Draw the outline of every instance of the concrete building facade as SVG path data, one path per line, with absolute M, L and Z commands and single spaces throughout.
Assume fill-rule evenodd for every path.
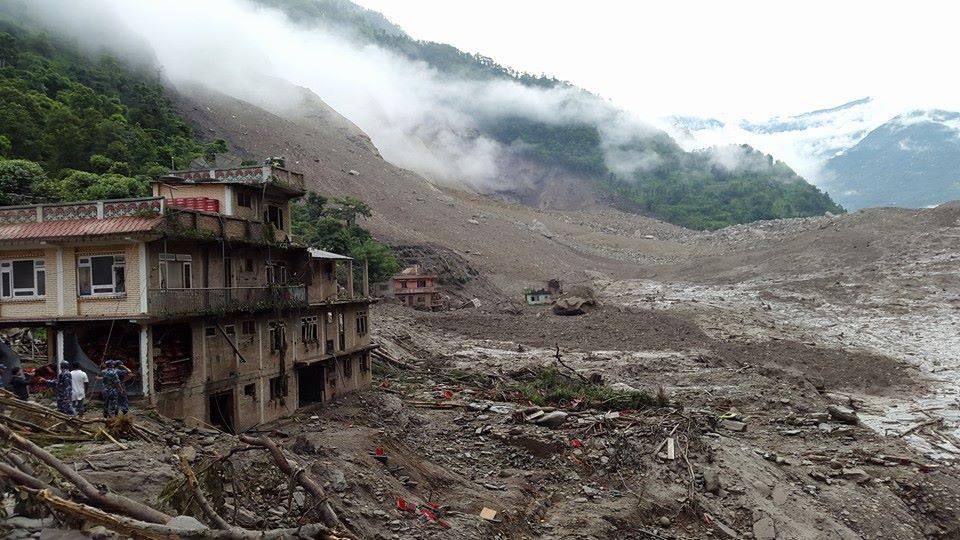
M 305 193 L 303 176 L 274 165 L 230 169 L 174 172 L 154 183 L 154 197 L 137 199 L 0 207 L 0 327 L 38 327 L 46 329 L 50 361 L 78 360 L 94 375 L 104 359 L 120 359 L 136 374 L 127 389 L 149 401 L 164 415 L 238 431 L 284 416 L 301 406 L 326 401 L 370 384 L 370 302 L 365 267 L 347 257 L 296 245 L 290 232 L 290 202 Z

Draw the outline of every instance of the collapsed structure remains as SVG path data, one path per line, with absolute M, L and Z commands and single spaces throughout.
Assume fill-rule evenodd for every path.
M 367 267 L 344 256 L 296 245 L 291 237 L 291 201 L 305 194 L 304 176 L 274 165 L 227 169 L 174 172 L 153 182 L 153 196 L 146 198 L 0 207 L 0 327 L 46 329 L 50 361 L 79 361 L 85 370 L 96 373 L 103 359 L 119 359 L 137 375 L 128 384 L 129 394 L 142 396 L 166 416 L 209 423 L 230 430 L 241 430 L 286 415 L 302 405 L 326 401 L 371 383 Z

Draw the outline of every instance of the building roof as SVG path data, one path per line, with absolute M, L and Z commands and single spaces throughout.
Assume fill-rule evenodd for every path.
M 159 182 L 178 184 L 196 184 L 203 183 L 226 184 L 235 184 L 253 186 L 261 186 L 265 184 L 269 184 L 295 195 L 301 195 L 306 193 L 304 175 L 273 165 L 259 165 L 231 168 L 173 171 L 159 178 Z
M 53 221 L 3 224 L 0 227 L 0 240 L 36 240 L 88 236 L 116 235 L 149 232 L 158 226 L 163 220 L 162 216 L 141 217 L 123 216 L 114 218 L 96 219 L 78 219 Z
M 352 258 L 347 256 L 314 248 L 307 248 L 312 258 L 317 259 L 324 259 L 347 260 L 353 260 Z

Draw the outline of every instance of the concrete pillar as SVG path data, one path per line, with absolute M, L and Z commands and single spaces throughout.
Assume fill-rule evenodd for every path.
M 56 371 L 59 375 L 60 371 L 60 365 L 64 360 L 64 332 L 60 329 L 56 329 L 56 363 Z
M 353 263 L 352 259 L 348 261 L 347 291 L 348 289 L 349 298 L 353 299 L 354 295 L 354 284 Z
M 153 386 L 152 375 L 153 377 L 153 371 L 150 364 L 152 359 L 150 337 L 149 327 L 143 324 L 140 328 L 139 344 L 140 352 L 139 357 L 142 395 L 146 397 L 151 395 L 151 390 Z
M 362 285 L 363 289 L 363 298 L 369 298 L 369 264 L 367 259 L 364 259 L 363 273 L 362 277 L 363 281 Z

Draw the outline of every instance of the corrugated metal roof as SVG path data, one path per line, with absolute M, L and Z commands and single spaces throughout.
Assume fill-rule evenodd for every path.
M 314 248 L 308 248 L 308 252 L 309 252 L 312 258 L 323 259 L 333 259 L 348 260 L 352 260 L 352 258 L 347 256 L 342 255 Z
M 121 217 L 101 219 L 86 219 L 40 222 L 41 223 L 21 223 L 0 225 L 0 240 L 33 240 L 72 237 L 126 234 L 151 231 L 162 222 L 163 217 Z

